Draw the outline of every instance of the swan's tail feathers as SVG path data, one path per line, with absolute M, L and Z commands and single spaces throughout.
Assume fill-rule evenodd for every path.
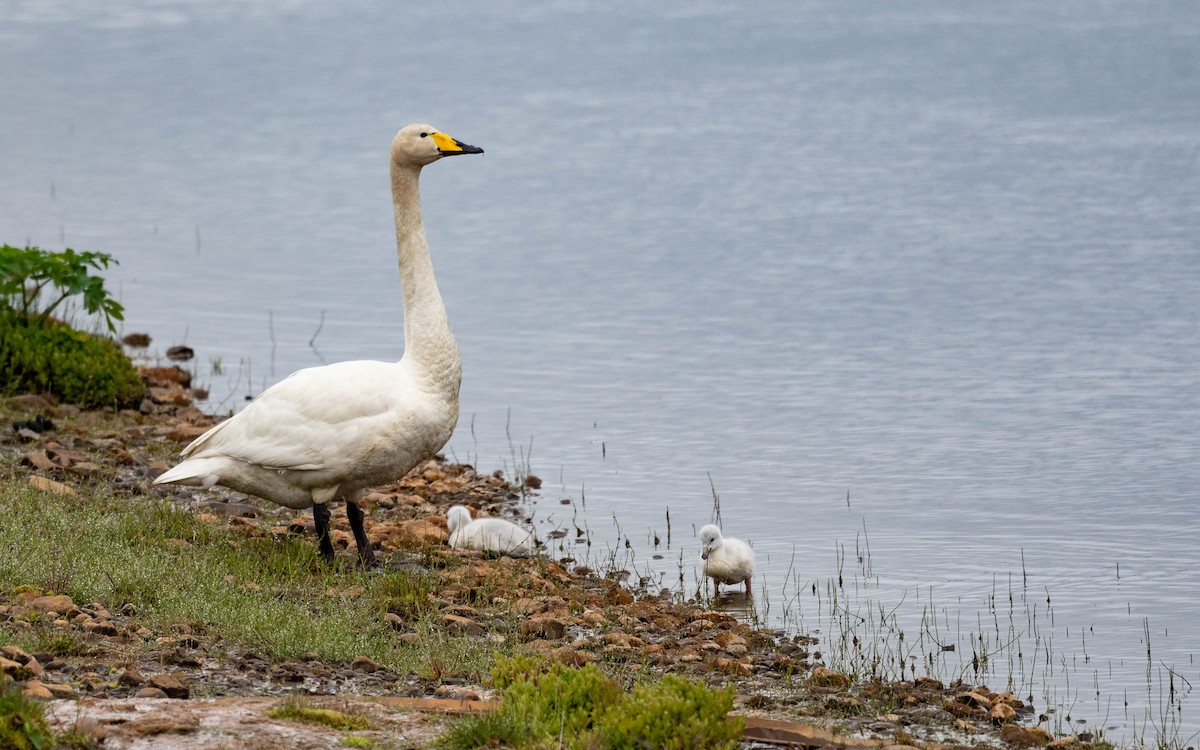
M 208 489 L 217 484 L 220 479 L 218 469 L 222 459 L 204 458 L 186 460 L 157 477 L 153 484 L 176 484 L 188 486 L 196 486 Z

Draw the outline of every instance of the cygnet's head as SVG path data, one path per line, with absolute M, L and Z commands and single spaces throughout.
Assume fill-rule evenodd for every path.
M 447 517 L 447 523 L 448 529 L 451 534 L 471 523 L 473 519 L 468 508 L 462 505 L 455 505 L 448 510 Z
M 722 534 L 720 530 L 716 525 L 708 524 L 700 529 L 700 539 L 702 547 L 701 552 L 702 559 L 707 559 L 712 552 L 722 544 Z
M 483 149 L 465 144 L 439 131 L 431 125 L 418 123 L 406 126 L 399 131 L 392 142 L 391 155 L 393 162 L 399 166 L 425 166 L 445 156 L 464 154 L 474 154 L 483 153 Z

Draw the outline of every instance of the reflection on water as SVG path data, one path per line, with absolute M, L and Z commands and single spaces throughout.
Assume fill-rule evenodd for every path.
M 487 150 L 478 163 L 446 163 L 421 186 L 433 259 L 464 360 L 462 420 L 447 454 L 485 468 L 531 469 L 545 480 L 534 515 L 575 558 L 622 567 L 689 597 L 699 589 L 697 528 L 713 519 L 712 502 L 758 553 L 754 606 L 762 623 L 834 634 L 841 613 L 894 613 L 896 628 L 957 646 L 905 654 L 906 663 L 962 671 L 964 654 L 1020 641 L 1020 652 L 989 667 L 1122 734 L 1169 713 L 1160 669 L 1200 685 L 1200 550 L 1195 510 L 1200 500 L 1200 318 L 1200 74 L 1193 48 L 1200 18 L 1180 4 L 1015 3 L 967 10 L 941 0 L 886 6 L 857 3 L 779 4 L 754 15 L 715 1 L 626 11 L 607 5 L 487 3 L 447 26 L 420 5 L 398 15 L 390 5 L 79 3 L 0 5 L 0 226 L 6 241 L 112 252 L 122 264 L 110 279 L 127 310 L 126 329 L 195 349 L 194 372 L 223 412 L 299 367 L 354 358 L 397 359 L 403 344 L 385 149 L 400 124 L 426 119 Z M 1185 735 L 1200 723 L 1183 711 Z

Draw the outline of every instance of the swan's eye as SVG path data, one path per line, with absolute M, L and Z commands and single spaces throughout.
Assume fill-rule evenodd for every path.
M 420 135 L 421 138 L 425 138 L 428 137 L 429 133 L 425 132 L 421 132 Z

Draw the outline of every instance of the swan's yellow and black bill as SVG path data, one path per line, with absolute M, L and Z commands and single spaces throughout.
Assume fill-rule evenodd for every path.
M 440 153 L 444 155 L 469 154 L 476 154 L 484 152 L 482 148 L 464 144 L 449 136 L 443 133 L 435 132 L 430 135 L 435 142 Z

